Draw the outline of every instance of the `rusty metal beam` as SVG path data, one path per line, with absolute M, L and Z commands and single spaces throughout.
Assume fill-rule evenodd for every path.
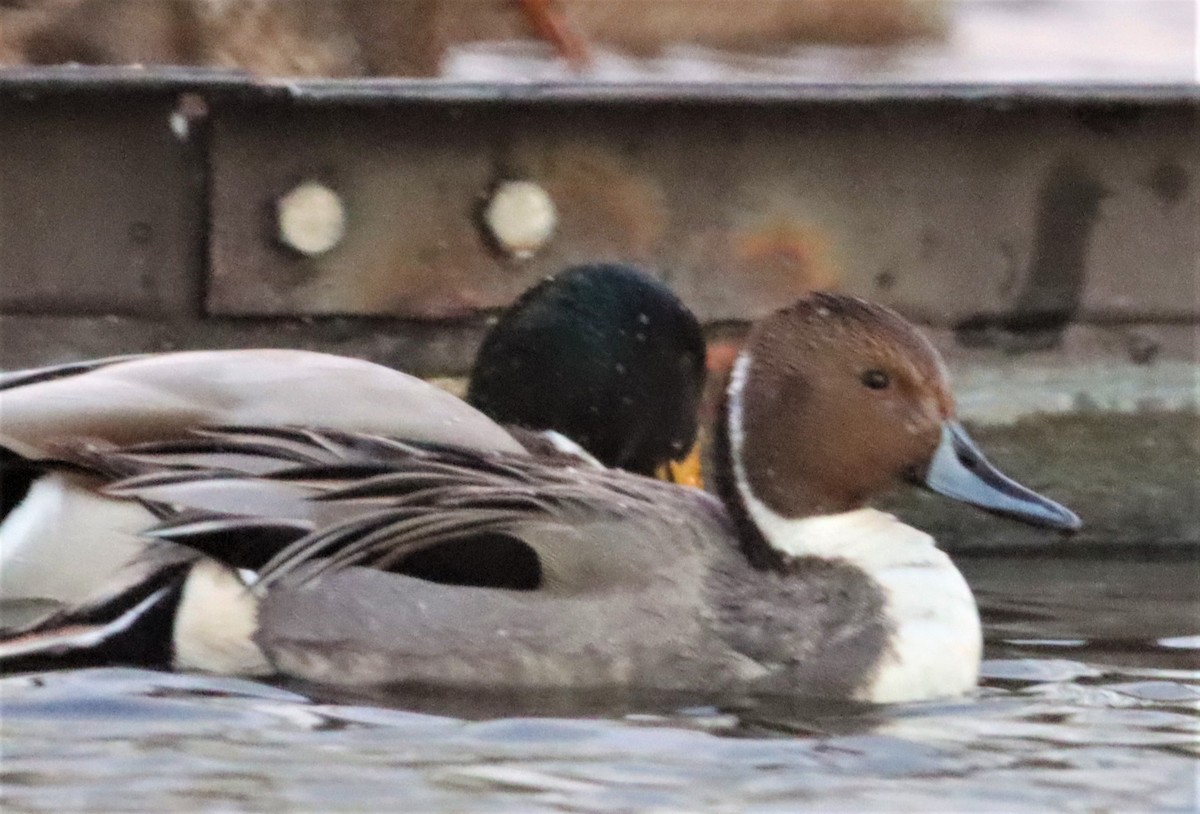
M 836 287 L 887 301 L 927 324 L 957 328 L 963 343 L 1020 350 L 1054 345 L 1069 322 L 1194 322 L 1200 314 L 1200 131 L 1200 92 L 1195 87 L 698 85 L 484 85 L 394 80 L 265 82 L 215 70 L 39 69 L 0 72 L 0 308 L 11 313 L 118 314 L 177 319 L 347 314 L 425 319 L 460 318 L 502 305 L 532 281 L 570 261 L 603 257 L 633 260 L 654 267 L 708 322 L 747 320 L 811 287 Z M 528 262 L 502 257 L 478 218 L 490 191 L 511 178 L 533 181 L 549 195 L 558 216 L 550 241 Z M 281 244 L 277 219 L 279 198 L 305 181 L 319 181 L 343 205 L 344 227 L 327 253 L 304 254 Z
M 1014 108 L 933 100 L 877 104 L 698 102 L 568 102 L 465 105 L 407 103 L 385 106 L 230 103 L 214 109 L 210 310 L 225 314 L 362 313 L 441 318 L 501 305 L 534 280 L 566 263 L 600 256 L 630 260 L 658 269 L 705 320 L 752 318 L 814 287 L 836 287 L 887 301 L 919 319 L 939 325 L 968 325 L 1010 314 L 1050 314 L 1054 321 L 1133 318 L 1192 319 L 1199 312 L 1195 282 L 1199 213 L 1200 142 L 1195 105 L 1099 106 L 1043 102 Z M 497 259 L 477 222 L 479 207 L 499 181 L 515 178 L 539 183 L 557 207 L 558 228 L 541 254 L 520 266 Z M 325 256 L 301 258 L 273 244 L 264 214 L 292 184 L 320 180 L 342 195 L 349 213 L 346 242 Z

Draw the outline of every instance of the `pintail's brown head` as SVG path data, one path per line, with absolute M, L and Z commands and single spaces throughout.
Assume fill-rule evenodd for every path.
M 735 366 L 728 391 L 725 421 L 730 461 L 740 491 L 782 520 L 853 511 L 900 482 L 916 483 L 953 498 L 1038 525 L 1067 529 L 1079 528 L 1075 514 L 1009 480 L 989 464 L 957 422 L 944 364 L 934 347 L 915 328 L 890 309 L 849 296 L 817 292 L 761 321 L 753 330 Z

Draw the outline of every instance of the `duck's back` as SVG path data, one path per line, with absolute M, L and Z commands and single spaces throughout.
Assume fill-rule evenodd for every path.
M 401 436 L 416 440 L 453 443 L 484 449 L 520 450 L 519 445 L 495 423 L 455 397 L 422 380 L 370 362 L 308 351 L 264 349 L 223 351 L 193 351 L 117 359 L 54 369 L 11 374 L 0 385 L 0 411 L 4 416 L 0 445 L 28 457 L 43 457 L 48 444 L 68 438 L 89 438 L 124 444 L 181 437 L 198 427 L 243 425 L 312 426 Z

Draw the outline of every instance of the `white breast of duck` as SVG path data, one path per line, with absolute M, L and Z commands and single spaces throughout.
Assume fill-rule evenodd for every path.
M 953 405 L 941 359 L 929 343 L 892 311 L 854 298 L 817 294 L 762 321 L 752 333 L 731 374 L 718 444 L 726 472 L 719 472 L 721 496 L 766 551 L 757 552 L 767 568 L 794 570 L 805 563 L 821 563 L 821 579 L 839 581 L 845 589 L 825 591 L 831 602 L 871 593 L 876 634 L 864 635 L 869 625 L 862 620 L 830 630 L 829 637 L 853 636 L 874 653 L 854 653 L 849 663 L 869 665 L 851 693 L 857 700 L 890 702 L 959 695 L 975 687 L 982 653 L 981 624 L 974 598 L 963 576 L 930 536 L 864 504 L 896 482 L 914 483 L 979 506 L 1037 524 L 1067 529 L 1078 528 L 1079 520 L 1067 510 L 1013 483 L 991 467 L 953 420 Z

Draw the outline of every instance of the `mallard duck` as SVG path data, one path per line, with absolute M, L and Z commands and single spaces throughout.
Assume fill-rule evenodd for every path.
M 105 499 L 146 505 L 160 520 L 144 534 L 156 542 L 108 591 L 0 644 L 0 658 L 12 668 L 88 656 L 244 675 L 282 675 L 343 686 L 423 684 L 463 688 L 588 688 L 618 686 L 671 690 L 750 691 L 893 702 L 958 695 L 975 687 L 981 657 L 981 622 L 965 579 L 928 536 L 867 504 L 895 484 L 914 484 L 978 507 L 1051 529 L 1076 530 L 1081 521 L 1067 509 L 1009 480 L 989 463 L 956 420 L 944 367 L 934 348 L 900 316 L 881 306 L 838 294 L 811 294 L 756 325 L 732 370 L 716 438 L 716 496 L 566 457 L 534 455 L 510 442 L 501 427 L 462 404 L 438 407 L 449 438 L 431 432 L 382 435 L 366 431 L 237 424 L 148 445 L 76 442 L 60 447 L 62 460 L 101 483 Z M 476 579 L 476 562 L 503 559 L 506 585 Z M 423 555 L 436 550 L 462 566 L 449 576 L 425 568 Z M 426 416 L 418 382 L 412 382 L 412 410 Z
M 467 402 L 501 424 L 560 432 L 607 466 L 647 475 L 662 471 L 669 462 L 685 460 L 697 436 L 697 407 L 705 382 L 705 340 L 696 318 L 668 287 L 633 266 L 611 263 L 574 266 L 534 286 L 500 317 L 478 351 L 466 396 Z

